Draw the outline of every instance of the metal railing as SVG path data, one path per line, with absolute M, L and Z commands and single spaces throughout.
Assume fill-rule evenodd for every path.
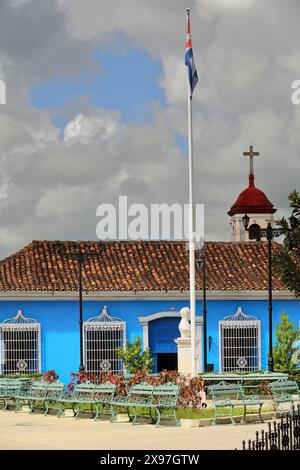
M 293 407 L 292 412 L 287 414 L 278 422 L 269 423 L 268 427 L 268 431 L 256 431 L 256 437 L 254 440 L 242 441 L 242 450 L 272 450 L 300 450 L 300 404 L 297 408 Z

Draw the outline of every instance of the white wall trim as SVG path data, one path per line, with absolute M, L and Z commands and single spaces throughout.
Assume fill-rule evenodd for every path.
M 145 316 L 139 316 L 138 319 L 143 328 L 143 350 L 147 349 L 149 346 L 149 322 L 157 319 L 164 318 L 181 318 L 180 313 L 174 309 L 175 310 L 162 311 L 152 314 Z M 196 325 L 197 337 L 201 340 L 202 335 L 201 334 L 201 328 L 203 324 L 203 317 L 199 315 L 196 319 Z M 178 330 L 178 334 L 180 334 L 179 332 Z
M 118 301 L 129 300 L 142 300 L 146 299 L 153 300 L 159 300 L 163 299 L 174 300 L 182 300 L 189 301 L 189 291 L 144 291 L 134 292 L 130 291 L 126 292 L 122 291 L 103 291 L 99 292 L 83 292 L 84 301 L 93 301 L 101 299 Z M 16 301 L 39 301 L 43 300 L 54 301 L 60 300 L 71 301 L 78 300 L 78 292 L 74 291 L 57 291 L 53 292 L 27 291 L 22 292 L 18 291 L 0 291 L 0 302 L 9 300 Z M 207 300 L 268 300 L 268 291 L 221 291 L 215 290 L 213 291 L 207 291 Z M 293 294 L 289 291 L 275 291 L 273 293 L 273 300 L 297 300 Z M 196 299 L 202 300 L 202 290 L 196 292 Z

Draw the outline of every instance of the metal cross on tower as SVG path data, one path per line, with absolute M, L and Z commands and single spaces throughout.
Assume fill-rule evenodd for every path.
M 243 152 L 243 156 L 251 157 L 250 158 L 250 175 L 254 175 L 254 171 L 253 158 L 254 156 L 258 156 L 260 155 L 259 152 L 257 152 L 253 151 L 253 147 L 251 144 L 249 147 L 249 151 Z

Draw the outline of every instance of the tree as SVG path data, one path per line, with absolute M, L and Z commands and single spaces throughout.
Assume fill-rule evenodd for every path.
M 296 365 L 293 356 L 296 350 L 297 350 L 296 343 L 300 338 L 300 333 L 298 328 L 295 328 L 294 322 L 289 320 L 288 314 L 287 315 L 284 311 L 280 316 L 280 324 L 276 323 L 275 333 L 276 341 L 273 350 L 274 362 L 276 370 L 290 370 L 294 369 Z
M 277 223 L 283 230 L 285 237 L 283 244 L 283 249 L 276 253 L 273 258 L 274 268 L 276 272 L 280 277 L 285 286 L 295 294 L 296 298 L 300 298 L 300 193 L 294 190 L 289 196 L 290 206 L 292 210 L 292 214 L 288 222 L 284 217 Z
M 151 355 L 148 347 L 144 352 L 142 349 L 142 341 L 140 337 L 137 337 L 132 344 L 130 341 L 127 341 L 126 346 L 126 350 L 120 347 L 117 351 L 120 358 L 124 361 L 124 365 L 127 371 L 133 374 L 140 371 L 146 371 L 151 372 L 154 365 L 154 361 Z

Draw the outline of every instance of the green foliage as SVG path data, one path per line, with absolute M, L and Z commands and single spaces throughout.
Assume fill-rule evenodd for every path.
M 126 346 L 126 350 L 119 348 L 117 352 L 120 358 L 124 361 L 124 365 L 128 373 L 134 374 L 140 371 L 147 371 L 151 372 L 154 365 L 154 361 L 151 357 L 149 348 L 143 351 L 141 338 L 137 337 L 132 344 L 130 341 L 127 341 Z
M 300 369 L 294 369 L 290 370 L 286 369 L 281 371 L 288 374 L 289 381 L 290 380 L 295 381 L 298 385 L 299 388 L 300 386 Z
M 273 260 L 275 270 L 287 288 L 293 292 L 297 298 L 300 298 L 300 193 L 294 190 L 289 196 L 290 206 L 292 213 L 288 221 L 284 217 L 277 223 L 283 230 L 285 237 L 283 245 L 283 250 L 274 255 Z
M 280 316 L 280 324 L 276 323 L 275 335 L 276 339 L 276 343 L 273 349 L 273 353 L 274 359 L 275 369 L 282 371 L 287 369 L 292 370 L 295 366 L 295 364 L 292 357 L 297 348 L 293 348 L 293 343 L 300 339 L 299 329 L 295 327 L 294 321 L 289 321 L 289 317 L 284 311 Z
M 0 377 L 1 378 L 15 379 L 22 378 L 42 378 L 43 376 L 43 374 L 41 373 L 36 373 L 32 374 L 1 374 Z

